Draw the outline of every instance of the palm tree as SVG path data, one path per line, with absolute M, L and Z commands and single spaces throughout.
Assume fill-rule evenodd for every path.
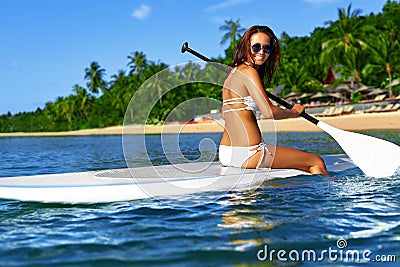
M 221 45 L 223 45 L 229 41 L 230 41 L 229 46 L 229 48 L 233 48 L 237 45 L 236 44 L 241 37 L 241 36 L 245 31 L 245 29 L 240 26 L 239 19 L 235 21 L 234 22 L 231 18 L 230 20 L 225 20 L 225 25 L 222 25 L 219 29 L 225 33 L 222 37 L 221 41 Z
M 99 64 L 95 61 L 93 61 L 90 66 L 90 67 L 85 69 L 85 74 L 84 79 L 88 80 L 87 85 L 88 89 L 93 93 L 95 94 L 99 93 L 99 89 L 104 92 L 107 88 L 107 84 L 105 80 L 104 79 L 105 73 L 105 69 L 102 69 Z
M 163 91 L 162 86 L 166 87 L 168 86 L 167 81 L 166 79 L 162 79 L 165 77 L 165 73 L 160 79 L 160 72 L 166 68 L 168 66 L 163 63 L 157 63 L 153 61 L 151 61 L 146 72 L 146 76 L 151 77 L 149 80 L 151 81 L 147 84 L 150 88 L 156 88 L 157 90 L 158 100 L 161 104 L 162 102 Z
M 134 93 L 129 90 L 129 78 L 125 75 L 125 71 L 123 70 L 119 70 L 117 74 L 115 74 L 111 77 L 112 79 L 110 83 L 110 87 L 111 89 L 109 90 L 112 95 L 112 107 L 119 111 L 122 116 L 123 116 L 127 106 L 133 94 Z
M 287 58 L 283 57 L 283 66 L 281 71 L 282 83 L 285 84 L 285 88 L 291 88 L 291 91 L 301 93 L 304 88 L 304 86 L 306 82 L 311 80 L 311 78 L 303 65 L 301 65 L 297 59 L 294 59 L 289 62 Z
M 118 87 L 123 87 L 127 86 L 128 80 L 125 74 L 125 71 L 121 69 L 119 70 L 118 70 L 117 74 L 112 75 L 111 78 L 112 80 L 110 82 L 111 87 L 117 86 Z
M 135 51 L 128 56 L 129 62 L 127 65 L 131 70 L 130 70 L 129 74 L 133 74 L 142 75 L 143 68 L 144 69 L 147 65 L 147 60 L 145 54 L 142 52 Z
M 338 9 L 339 20 L 335 22 L 330 21 L 326 22 L 332 29 L 333 38 L 323 43 L 322 45 L 321 62 L 327 66 L 334 66 L 338 64 L 352 64 L 348 67 L 352 68 L 353 74 L 356 82 L 360 82 L 359 70 L 354 67 L 357 65 L 353 60 L 358 60 L 358 52 L 361 47 L 365 47 L 365 42 L 358 38 L 357 35 L 360 31 L 363 25 L 361 20 L 356 18 L 363 12 L 359 9 L 351 10 L 351 3 L 347 9 L 343 8 Z
M 286 46 L 285 45 L 291 38 L 287 32 L 283 31 L 280 37 L 280 43 L 282 46 Z
M 76 95 L 76 102 L 74 106 L 76 110 L 75 111 L 83 120 L 86 124 L 88 122 L 88 118 L 89 108 L 88 104 L 90 99 L 90 97 L 85 88 L 82 87 L 77 84 L 76 83 L 73 87 L 73 91 Z
M 46 103 L 46 113 L 51 116 L 54 117 L 54 121 L 56 126 L 56 130 L 72 130 L 72 125 L 74 109 L 74 104 L 71 100 L 71 96 L 67 96 L 69 97 L 57 97 L 56 101 L 53 103 Z
M 392 88 L 391 84 L 394 70 L 400 70 L 400 62 L 398 59 L 400 47 L 398 41 L 392 41 L 387 34 L 382 33 L 376 37 L 371 39 L 372 41 L 370 46 L 369 44 L 369 49 L 371 53 L 371 62 L 366 65 L 363 71 L 366 75 L 372 73 L 377 74 L 384 73 L 388 76 L 389 84 L 389 96 L 392 97 L 393 95 Z

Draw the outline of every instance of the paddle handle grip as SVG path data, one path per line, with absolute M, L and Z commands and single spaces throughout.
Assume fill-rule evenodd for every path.
M 195 56 L 212 65 L 222 71 L 226 73 L 227 73 L 228 69 L 229 68 L 224 68 L 222 65 L 212 61 L 212 60 L 197 52 L 188 47 L 188 42 L 186 42 L 182 45 L 181 52 L 183 53 L 188 52 Z
M 203 60 L 207 62 L 211 62 L 211 60 L 210 59 L 195 51 L 190 48 L 189 49 L 188 42 L 186 42 L 182 45 L 181 52 L 183 53 L 187 52 L 186 51 Z
M 208 58 L 197 52 L 188 47 L 188 42 L 186 42 L 182 45 L 181 52 L 183 53 L 188 52 L 201 59 L 211 64 L 221 70 L 225 72 L 228 70 L 218 64 L 212 64 L 215 62 L 213 62 Z M 288 109 L 292 109 L 293 105 L 273 94 L 267 91 L 266 92 L 267 96 L 271 99 L 284 107 Z M 300 114 L 300 116 L 307 120 L 316 125 L 318 124 L 319 120 L 308 114 L 304 112 Z

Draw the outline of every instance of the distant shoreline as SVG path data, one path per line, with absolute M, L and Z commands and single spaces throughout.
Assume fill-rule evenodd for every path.
M 194 124 L 188 124 L 172 123 L 164 125 L 146 125 L 146 127 L 140 125 L 128 126 L 117 126 L 102 128 L 72 131 L 58 132 L 38 132 L 30 133 L 26 132 L 8 133 L 0 133 L 0 137 L 8 137 L 63 136 L 108 135 L 135 134 L 145 134 L 189 133 L 223 132 L 223 121 L 212 121 Z M 381 130 L 400 130 L 400 111 L 395 112 L 377 113 L 366 114 L 362 113 L 332 117 L 322 117 L 318 119 L 340 129 L 352 131 Z M 274 121 L 275 127 L 277 132 L 317 132 L 322 131 L 316 126 L 302 118 L 291 119 Z M 262 131 L 271 131 L 272 125 L 271 121 L 267 120 L 258 120 Z

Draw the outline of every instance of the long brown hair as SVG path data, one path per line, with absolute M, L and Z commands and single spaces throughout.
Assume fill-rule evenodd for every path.
M 261 81 L 263 81 L 265 87 L 269 86 L 273 75 L 277 69 L 280 64 L 281 60 L 281 52 L 279 42 L 273 31 L 267 26 L 261 26 L 257 25 L 249 28 L 242 37 L 239 42 L 235 51 L 234 56 L 232 62 L 230 66 L 234 67 L 244 63 L 250 59 L 252 62 L 248 62 L 254 64 L 253 60 L 251 56 L 252 55 L 250 39 L 253 34 L 258 33 L 263 33 L 267 34 L 270 38 L 270 44 L 273 48 L 273 49 L 267 60 L 263 65 L 259 66 L 258 71 Z

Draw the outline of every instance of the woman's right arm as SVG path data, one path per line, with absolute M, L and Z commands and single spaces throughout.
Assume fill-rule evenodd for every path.
M 293 109 L 287 109 L 272 105 L 271 109 L 272 109 L 273 116 L 275 120 L 283 119 L 294 118 L 299 117 L 302 112 L 304 112 L 304 108 L 303 106 L 299 104 L 295 104 L 292 108 Z

